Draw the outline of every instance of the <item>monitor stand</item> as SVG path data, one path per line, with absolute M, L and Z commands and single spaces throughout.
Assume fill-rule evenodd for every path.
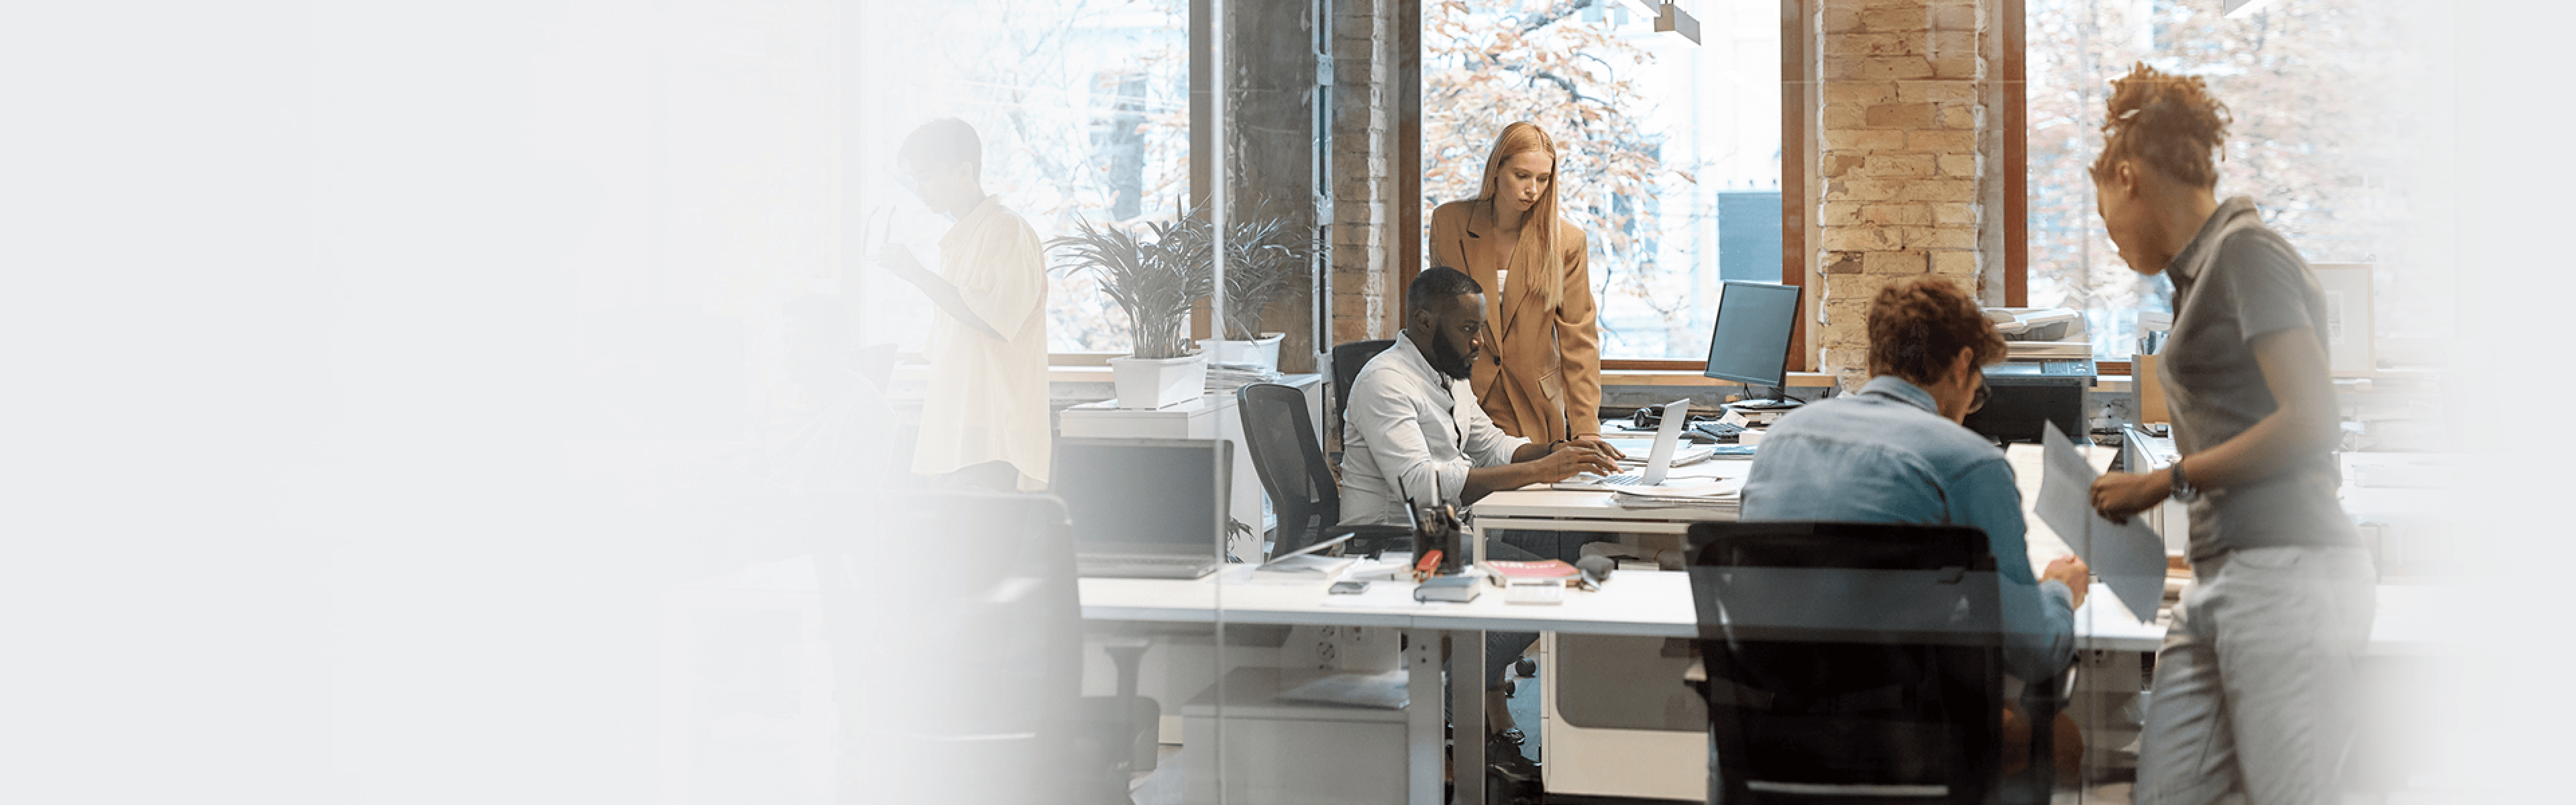
M 1769 387 L 1775 392 L 1775 396 L 1770 398 L 1750 399 L 1742 399 L 1727 403 L 1727 407 L 1748 411 L 1773 411 L 1793 409 L 1802 406 L 1803 402 L 1787 395 L 1783 387 Z M 1748 396 L 1753 393 L 1748 385 L 1745 392 Z

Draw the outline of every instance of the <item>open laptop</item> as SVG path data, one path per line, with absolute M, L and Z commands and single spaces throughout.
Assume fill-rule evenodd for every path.
M 1233 445 L 1226 440 L 1064 438 L 1054 443 L 1053 493 L 1064 500 L 1073 535 L 1078 569 L 1083 577 L 1190 579 L 1202 577 L 1218 569 L 1228 519 Z
M 1659 485 L 1664 482 L 1678 450 L 1683 431 L 1687 425 L 1690 400 L 1686 398 L 1664 405 L 1660 426 L 1646 466 L 1641 473 L 1623 473 L 1606 477 L 1587 472 L 1552 485 L 1553 489 L 1575 491 L 1612 491 L 1617 489 Z

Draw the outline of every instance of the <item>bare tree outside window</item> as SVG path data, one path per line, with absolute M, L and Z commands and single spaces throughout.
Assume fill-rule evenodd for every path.
M 1076 220 L 1133 231 L 1177 218 L 1188 184 L 1187 8 L 1184 0 L 980 0 L 912 6 L 907 45 L 919 49 L 900 61 L 915 72 L 906 85 L 910 104 L 935 116 L 958 116 L 974 124 L 985 139 L 984 186 L 1029 222 L 1043 242 L 1074 231 Z M 1130 347 L 1126 321 L 1086 272 L 1051 272 L 1047 316 L 1051 352 L 1124 352 Z M 920 330 L 892 320 L 879 337 L 900 340 Z
M 2033 305 L 2071 307 L 2087 313 L 2097 357 L 2124 359 L 2135 350 L 2137 312 L 2171 310 L 2171 284 L 2166 278 L 2143 278 L 2126 268 L 2103 232 L 2088 167 L 2103 146 L 2100 128 L 2110 81 L 2141 61 L 2165 71 L 2201 76 L 2234 117 L 2219 170 L 2218 195 L 2255 197 L 2267 224 L 2282 233 L 2311 262 L 2379 263 L 2381 334 L 2448 333 L 2447 287 L 2405 267 L 2423 256 L 2406 254 L 2407 201 L 2397 180 L 2408 132 L 2393 97 L 2410 69 L 2391 15 L 2377 4 L 2355 0 L 2280 1 L 2238 18 L 2223 17 L 2217 3 L 2182 3 L 2169 0 L 2029 0 L 2027 17 L 2030 301 Z

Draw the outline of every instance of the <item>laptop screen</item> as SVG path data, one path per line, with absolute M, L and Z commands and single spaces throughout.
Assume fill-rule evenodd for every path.
M 1053 492 L 1064 501 L 1077 550 L 1088 553 L 1119 552 L 1218 555 L 1230 491 L 1231 443 L 1221 440 L 1130 439 L 1065 439 L 1056 441 L 1052 480 Z

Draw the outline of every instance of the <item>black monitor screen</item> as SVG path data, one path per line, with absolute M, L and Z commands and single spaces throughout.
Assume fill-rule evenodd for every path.
M 1779 387 L 1785 385 L 1785 367 L 1791 333 L 1797 315 L 1800 288 L 1795 286 L 1727 280 L 1723 285 L 1705 373 L 1707 377 L 1751 385 Z
M 1066 439 L 1056 441 L 1051 491 L 1064 501 L 1076 546 L 1168 546 L 1177 551 L 1208 553 L 1216 550 L 1230 490 L 1231 443 L 1221 440 L 1135 439 Z

